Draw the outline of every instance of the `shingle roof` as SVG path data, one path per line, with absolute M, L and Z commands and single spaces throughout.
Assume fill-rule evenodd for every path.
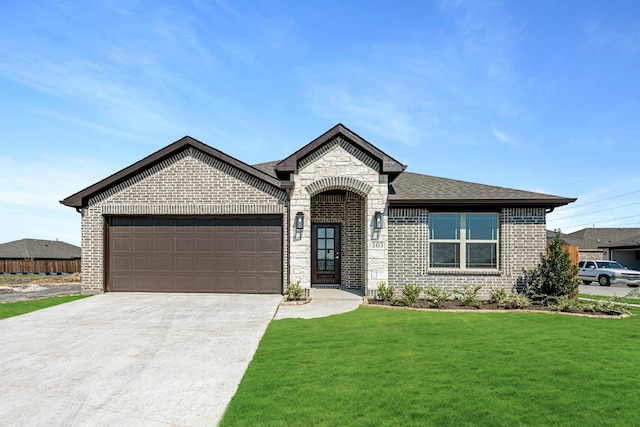
M 275 178 L 278 178 L 276 172 L 275 168 L 276 166 L 280 161 L 270 161 L 272 162 L 268 162 L 257 164 L 252 165 L 253 168 L 257 169 L 266 174 Z
M 60 241 L 43 240 L 35 239 L 23 239 L 19 240 L 0 244 L 0 259 L 26 259 L 30 258 L 39 259 L 77 259 L 81 257 L 81 248 L 77 246 Z
M 605 246 L 611 244 L 618 244 L 619 242 L 627 240 L 633 237 L 640 238 L 640 228 L 587 228 L 571 233 L 567 234 L 563 237 L 568 244 L 580 247 L 580 249 L 595 249 L 603 247 L 614 247 L 612 246 Z
M 631 237 L 623 240 L 617 241 L 611 243 L 603 244 L 599 245 L 599 248 L 640 248 L 640 235 L 636 235 L 638 236 Z
M 576 199 L 514 189 L 481 184 L 408 172 L 402 172 L 390 186 L 390 204 L 397 205 L 410 205 L 414 204 L 429 205 L 467 205 L 471 204 L 482 205 L 490 204 L 503 206 L 534 205 L 553 207 L 564 205 L 572 202 Z

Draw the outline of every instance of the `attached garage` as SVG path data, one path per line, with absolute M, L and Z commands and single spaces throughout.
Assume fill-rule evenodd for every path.
M 106 279 L 107 291 L 118 292 L 191 292 L 214 293 L 282 293 L 282 215 L 265 215 L 261 216 L 176 217 L 162 216 L 112 216 L 106 217 L 107 236 L 106 243 Z

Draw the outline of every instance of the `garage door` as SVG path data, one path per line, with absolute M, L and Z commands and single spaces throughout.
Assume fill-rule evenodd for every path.
M 282 293 L 282 216 L 264 216 L 260 217 L 199 217 L 195 218 L 175 217 L 107 217 L 106 277 L 107 291 L 161 292 L 269 293 Z

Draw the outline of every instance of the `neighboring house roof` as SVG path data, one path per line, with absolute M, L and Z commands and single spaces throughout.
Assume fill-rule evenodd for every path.
M 595 249 L 606 247 L 614 247 L 608 245 L 627 240 L 632 236 L 640 237 L 640 228 L 587 228 L 571 233 L 562 236 L 569 245 L 578 246 L 580 250 Z
M 549 243 L 554 239 L 556 232 L 552 230 L 546 230 L 546 235 L 547 243 Z M 562 233 L 560 233 L 560 239 L 567 244 L 565 240 L 565 237 L 566 235 Z
M 276 178 L 261 171 L 243 162 L 225 154 L 189 136 L 185 136 L 179 140 L 124 169 L 81 191 L 61 201 L 63 205 L 79 208 L 87 206 L 88 200 L 94 196 L 103 192 L 113 187 L 171 157 L 189 148 L 194 148 L 212 156 L 278 188 L 283 187 L 282 182 Z
M 76 259 L 81 258 L 81 248 L 77 246 L 60 241 L 56 241 L 35 239 L 23 239 L 19 240 L 0 244 L 0 259 L 28 259 L 32 258 L 37 259 Z
M 538 206 L 550 208 L 564 205 L 577 199 L 501 187 L 468 182 L 407 172 L 403 172 L 391 185 L 389 200 L 390 205 L 399 205 L 410 206 L 414 205 L 427 206 L 445 205 L 450 206 L 467 206 L 471 205 L 511 207 L 522 206 Z
M 623 249 L 640 249 L 640 235 L 636 236 L 622 240 L 600 245 L 599 248 Z
M 377 148 L 361 137 L 341 124 L 338 124 L 297 151 L 277 164 L 275 168 L 275 172 L 283 174 L 297 172 L 299 161 L 319 148 L 324 144 L 332 140 L 337 136 L 341 136 L 347 140 L 352 144 L 376 160 L 380 163 L 380 172 L 386 174 L 390 174 L 390 182 L 396 176 L 401 173 L 406 169 L 406 165 L 402 164 Z

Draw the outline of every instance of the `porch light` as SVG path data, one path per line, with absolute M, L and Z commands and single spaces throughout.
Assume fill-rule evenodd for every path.
M 295 222 L 295 229 L 300 230 L 302 230 L 304 225 L 304 215 L 302 212 L 298 212 L 296 215 Z
M 375 230 L 379 230 L 382 229 L 382 223 L 383 225 L 382 218 L 382 214 L 380 211 L 376 211 L 374 215 L 374 228 Z

